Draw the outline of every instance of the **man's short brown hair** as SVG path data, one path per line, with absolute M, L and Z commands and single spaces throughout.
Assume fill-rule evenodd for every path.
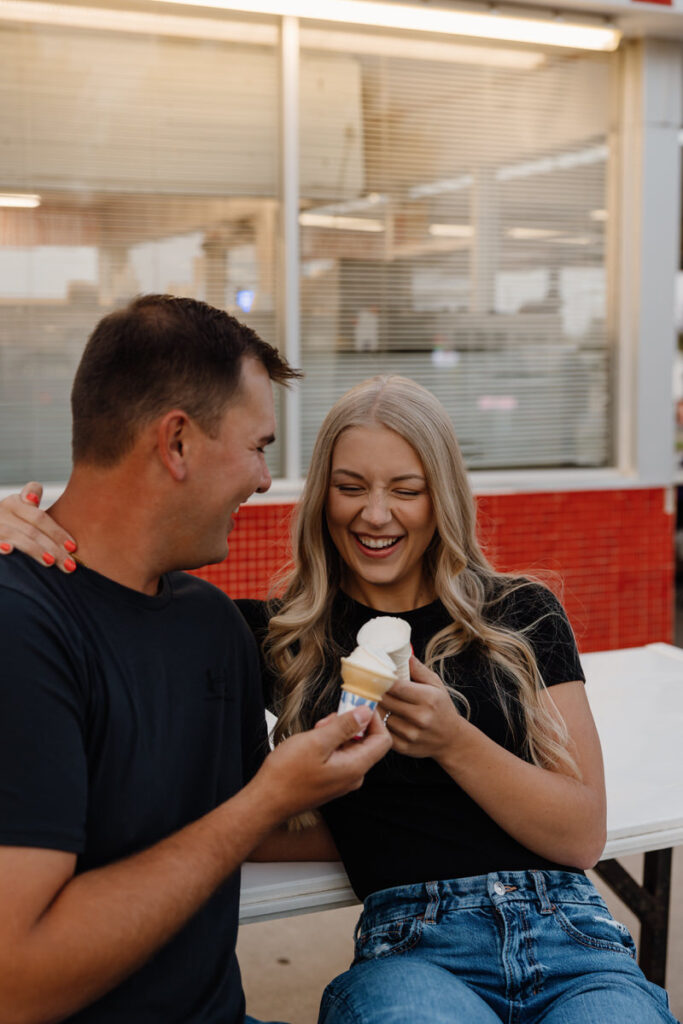
M 134 300 L 127 307 L 108 314 L 98 323 L 88 341 L 76 373 L 71 393 L 73 461 L 107 466 L 117 463 L 132 447 L 140 429 L 167 410 L 180 407 L 209 435 L 217 429 L 228 400 L 239 391 L 243 358 L 259 359 L 274 382 L 285 384 L 301 375 L 253 330 L 225 312 L 198 300 L 164 295 L 145 295 Z

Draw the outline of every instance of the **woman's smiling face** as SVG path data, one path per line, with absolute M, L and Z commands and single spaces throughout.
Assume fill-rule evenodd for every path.
M 326 517 L 330 535 L 346 566 L 343 581 L 345 589 L 349 595 L 373 607 L 387 611 L 409 610 L 434 598 L 430 582 L 423 579 L 423 556 L 435 532 L 436 522 L 421 460 L 409 443 L 393 430 L 378 424 L 347 428 L 337 440 L 332 455 L 330 483 L 326 503 Z

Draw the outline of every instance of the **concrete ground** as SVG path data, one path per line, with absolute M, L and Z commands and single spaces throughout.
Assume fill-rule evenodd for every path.
M 291 1024 L 316 1024 L 320 996 L 327 982 L 348 968 L 352 955 L 352 933 L 360 908 L 351 907 L 244 926 L 239 933 L 238 950 L 249 1013 L 262 1021 L 285 1021 Z M 673 1013 L 683 1021 L 683 846 L 674 850 L 671 913 L 667 973 L 667 988 Z M 615 917 L 626 924 L 638 943 L 639 929 L 637 920 L 596 876 L 591 876 Z M 683 585 L 679 591 L 676 612 L 676 643 L 683 648 Z M 623 858 L 623 865 L 640 881 L 642 876 L 642 855 Z

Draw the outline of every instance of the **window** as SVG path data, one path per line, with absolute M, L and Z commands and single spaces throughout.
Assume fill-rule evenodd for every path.
M 355 382 L 378 373 L 401 373 L 422 382 L 441 398 L 453 418 L 469 468 L 600 467 L 612 462 L 610 390 L 612 342 L 607 308 L 608 128 L 614 58 L 351 29 L 340 30 L 301 22 L 299 60 L 300 360 L 307 377 L 289 401 L 300 402 L 301 462 L 305 472 L 318 426 L 333 400 Z M 63 6 L 73 24 L 49 25 L 48 5 L 35 5 L 45 24 L 0 20 L 0 192 L 39 196 L 34 208 L 0 207 L 0 483 L 66 479 L 70 466 L 68 393 L 87 334 L 103 314 L 139 292 L 164 291 L 194 295 L 242 317 L 268 341 L 283 347 L 281 308 L 280 89 L 277 21 L 213 12 L 210 18 Z M 287 474 L 281 442 L 268 455 L 274 476 Z
M 307 465 L 315 434 L 326 409 L 350 385 L 378 373 L 400 373 L 420 381 L 438 395 L 452 415 L 469 468 L 603 466 L 611 459 L 605 241 L 610 59 L 430 41 L 407 41 L 386 34 L 302 30 L 301 90 L 301 247 L 302 347 L 304 355 L 303 463 Z
M 86 338 L 99 317 L 140 292 L 168 292 L 201 298 L 245 318 L 267 340 L 278 343 L 278 100 L 277 26 L 262 22 L 213 19 L 208 30 L 201 19 L 155 19 L 165 33 L 137 32 L 0 23 L 0 193 L 37 195 L 40 204 L 33 208 L 0 207 L 0 435 L 3 439 L 0 484 L 30 479 L 65 480 L 70 470 L 70 384 Z M 278 445 L 268 452 L 274 474 L 282 472 Z M 183 35 L 169 34 L 180 25 Z

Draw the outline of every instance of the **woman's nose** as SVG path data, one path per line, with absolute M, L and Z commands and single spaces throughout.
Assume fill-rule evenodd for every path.
M 376 527 L 384 525 L 391 520 L 391 511 L 385 496 L 381 494 L 369 494 L 367 502 L 363 510 L 363 518 L 370 524 Z

